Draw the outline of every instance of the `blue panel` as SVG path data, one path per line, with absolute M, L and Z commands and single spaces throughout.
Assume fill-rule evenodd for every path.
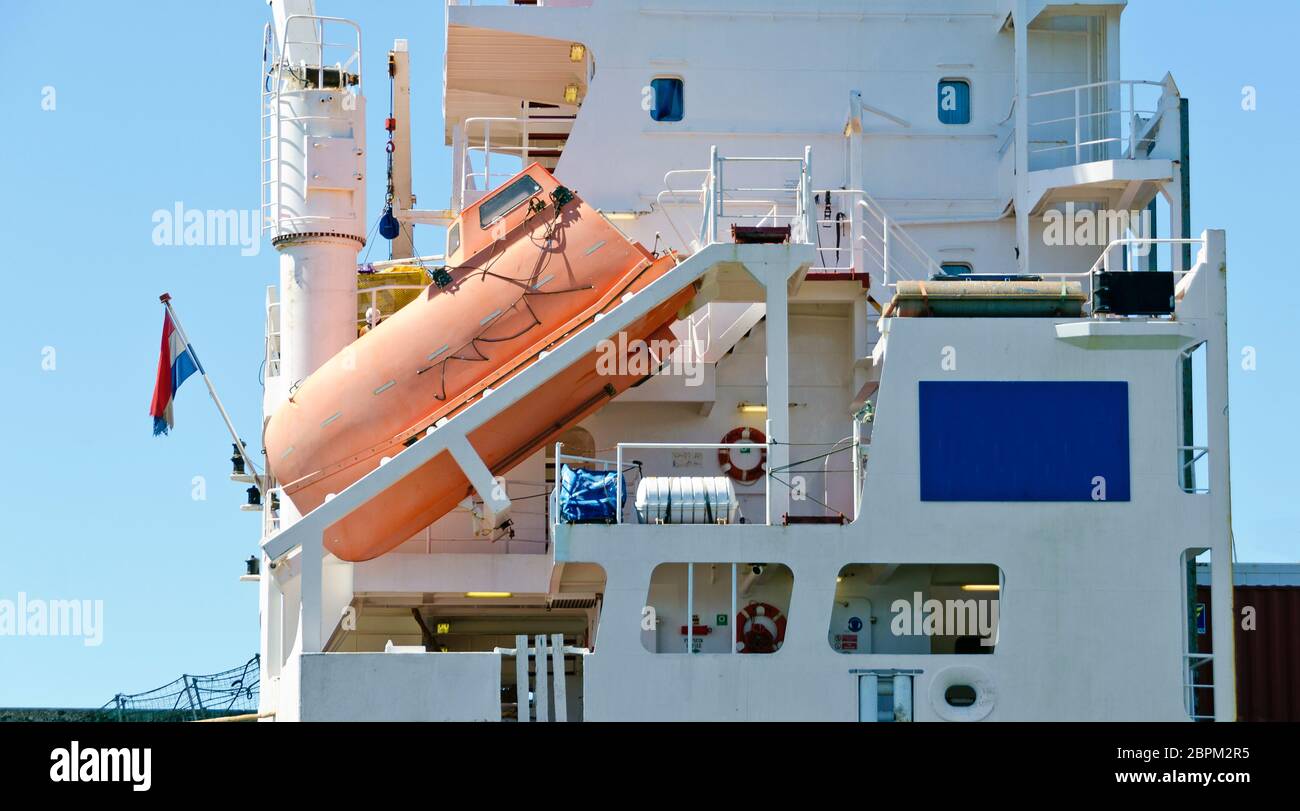
M 1106 501 L 1130 500 L 1128 382 L 1031 382 L 919 381 L 919 400 L 921 500 L 926 501 L 1094 501 L 1095 477 L 1104 477 Z
M 676 78 L 657 78 L 650 81 L 653 93 L 651 116 L 654 121 L 669 122 L 682 121 L 684 114 L 684 89 L 683 80 Z
M 971 119 L 970 92 L 970 84 L 963 80 L 941 80 L 938 85 L 938 118 L 942 124 L 959 125 L 969 124 Z

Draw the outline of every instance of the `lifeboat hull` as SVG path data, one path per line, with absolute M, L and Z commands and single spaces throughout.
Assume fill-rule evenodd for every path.
M 576 197 L 570 199 L 546 170 L 534 165 L 464 212 L 456 224 L 463 245 L 453 254 L 441 290 L 436 284 L 302 381 L 268 422 L 265 441 L 268 463 L 288 499 L 304 515 L 443 423 L 536 362 L 540 355 L 667 272 L 676 262 L 670 257 L 655 258 Z M 645 376 L 612 374 L 595 351 L 558 374 L 470 434 L 469 441 L 495 476 L 505 473 Z M 445 451 L 325 532 L 325 549 L 345 561 L 364 561 L 389 551 L 448 513 L 471 493 L 470 482 Z M 695 293 L 689 286 L 628 327 L 624 347 L 675 346 L 669 326 Z M 535 192 L 505 211 L 498 197 L 513 188 Z M 654 368 L 633 362 L 617 369 Z

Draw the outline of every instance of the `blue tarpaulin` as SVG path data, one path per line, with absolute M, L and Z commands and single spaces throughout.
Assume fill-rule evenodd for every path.
M 616 498 L 621 474 L 615 471 L 593 471 L 562 465 L 560 469 L 558 502 L 560 520 L 567 523 L 613 522 L 617 520 Z M 623 503 L 626 503 L 627 494 L 626 480 L 622 484 Z

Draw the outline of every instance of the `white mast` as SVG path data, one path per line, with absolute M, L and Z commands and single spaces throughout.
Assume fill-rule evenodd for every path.
M 364 140 L 364 100 L 361 82 L 360 30 L 351 21 L 315 15 L 313 0 L 268 0 L 274 16 L 274 41 L 264 65 L 264 136 L 271 142 L 264 166 L 264 225 L 280 255 L 280 373 L 291 387 L 356 339 L 356 257 L 366 238 Z

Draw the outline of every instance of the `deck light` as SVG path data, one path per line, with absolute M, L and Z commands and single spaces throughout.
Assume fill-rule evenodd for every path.
M 563 98 L 566 103 L 572 104 L 576 104 L 578 100 L 579 88 L 577 84 L 569 84 L 565 86 L 563 93 Z
M 585 46 L 581 43 L 571 43 L 569 54 L 570 61 L 575 63 L 582 62 L 585 57 Z
M 740 402 L 737 409 L 742 413 L 758 413 L 767 414 L 767 408 L 766 404 L 760 403 L 752 403 Z
M 479 591 L 465 592 L 465 597 L 476 599 L 498 599 L 509 598 L 513 596 L 511 592 Z
M 961 586 L 961 590 L 973 592 L 995 592 L 1000 590 L 1000 585 L 996 584 L 965 584 Z

